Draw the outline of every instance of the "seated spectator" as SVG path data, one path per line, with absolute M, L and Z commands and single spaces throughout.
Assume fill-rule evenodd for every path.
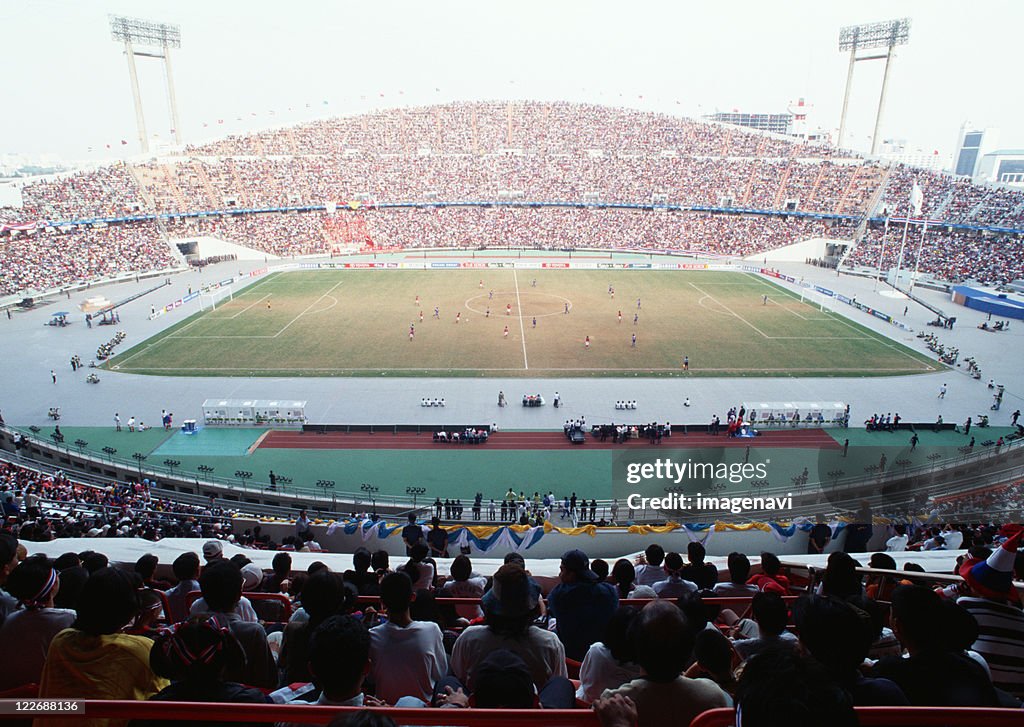
M 665 555 L 664 549 L 660 545 L 654 544 L 650 544 L 645 550 L 643 562 L 636 566 L 636 578 L 635 582 L 637 586 L 645 585 L 652 586 L 656 583 L 667 578 L 662 565 Z
M 555 676 L 567 677 L 564 646 L 554 633 L 536 626 L 532 623 L 539 614 L 540 589 L 521 566 L 511 563 L 502 566 L 494 575 L 491 589 L 485 594 L 482 603 L 485 614 L 485 625 L 471 626 L 465 629 L 455 642 L 450 662 L 451 673 L 463 684 L 467 684 L 475 664 L 479 663 L 486 654 L 497 649 L 507 649 L 519 655 L 527 665 L 538 692 Z
M 200 567 L 199 557 L 193 552 L 186 552 L 179 555 L 172 563 L 172 569 L 178 584 L 166 591 L 170 613 L 166 615 L 171 623 L 177 623 L 185 620 L 188 616 L 187 597 L 189 593 L 201 590 L 198 580 Z
M 365 625 L 350 615 L 335 615 L 327 619 L 317 627 L 311 635 L 309 647 L 309 668 L 315 685 L 321 691 L 318 699 L 311 704 L 341 706 L 387 706 L 383 701 L 363 693 L 362 688 L 364 679 L 369 670 L 370 637 Z M 281 723 L 281 727 L 304 727 L 302 722 L 290 723 Z M 304 700 L 298 700 L 292 704 L 309 704 Z
M 308 669 L 309 655 L 309 643 L 312 634 L 318 626 L 332 616 L 346 612 L 346 585 L 339 575 L 324 568 L 308 578 L 302 588 L 302 603 L 306 618 L 290 621 L 285 628 L 278 663 L 283 676 L 283 683 L 288 684 L 310 680 L 311 676 Z
M 667 575 L 666 579 L 658 582 L 652 587 L 659 598 L 679 598 L 689 593 L 696 592 L 698 588 L 697 584 L 683 578 L 681 574 L 684 569 L 682 558 L 678 553 L 671 552 L 666 555 L 664 562 L 664 570 Z
M 749 597 L 758 592 L 758 586 L 747 582 L 749 577 L 751 568 L 749 560 L 745 554 L 737 552 L 733 552 L 728 555 L 727 563 L 729 572 L 729 581 L 716 583 L 712 589 L 715 597 Z
M 28 683 L 38 683 L 50 643 L 56 634 L 72 626 L 77 614 L 73 610 L 54 608 L 54 600 L 60 588 L 60 576 L 44 555 L 35 555 L 21 562 L 11 573 L 5 586 L 23 607 L 10 614 L 0 627 L 0 642 L 10 658 L 0 660 L 0 691 Z
M 623 558 L 616 561 L 611 572 L 611 581 L 616 586 L 616 590 L 620 599 L 627 599 L 634 586 L 636 575 L 636 571 L 634 565 L 628 560 Z
M 435 702 L 443 707 L 453 706 L 498 709 L 530 709 L 538 706 L 566 710 L 574 705 L 572 683 L 564 677 L 554 677 L 538 694 L 532 681 L 529 669 L 521 657 L 511 651 L 500 649 L 486 655 L 474 669 L 471 682 L 472 690 L 469 694 L 453 677 L 447 677 L 439 683 Z
M 818 663 L 794 650 L 773 648 L 765 651 L 751 659 L 744 668 L 737 685 L 737 712 L 742 715 L 742 727 L 777 727 L 780 715 L 784 715 L 788 724 L 814 724 L 821 720 L 821 715 L 827 715 L 829 727 L 856 727 L 858 722 L 849 693 L 833 680 L 826 670 Z
M 799 598 L 794 605 L 794 619 L 801 643 L 805 650 L 825 667 L 834 680 L 849 692 L 856 706 L 897 706 L 909 704 L 907 698 L 895 683 L 887 679 L 863 677 L 859 670 L 875 637 L 870 616 L 862 611 L 835 597 L 811 595 Z
M 889 679 L 898 684 L 913 706 L 964 706 L 993 707 L 1000 706 L 1000 701 L 988 675 L 980 664 L 964 654 L 955 637 L 956 627 L 939 596 L 928 587 L 905 585 L 895 589 L 892 595 L 892 626 L 897 637 L 908 653 L 908 657 L 890 656 L 878 661 L 871 673 L 875 676 Z M 959 605 L 949 602 L 944 602 L 968 616 Z M 978 635 L 976 624 L 971 641 Z
M 381 601 L 388 614 L 388 621 L 370 630 L 370 660 L 376 695 L 387 703 L 398 705 L 403 696 L 422 701 L 417 707 L 430 704 L 434 686 L 448 671 L 448 660 L 444 649 L 441 630 L 436 623 L 412 620 L 409 611 L 413 598 L 412 582 L 405 573 L 394 573 L 385 577 L 381 584 Z
M 566 657 L 577 660 L 582 660 L 590 646 L 601 638 L 618 605 L 618 596 L 611 584 L 599 582 L 597 576 L 589 567 L 589 559 L 581 550 L 570 550 L 563 555 L 559 574 L 560 582 L 551 592 L 548 599 L 549 610 L 556 620 L 556 632 L 565 647 Z
M 666 715 L 671 715 L 674 723 L 687 724 L 700 713 L 709 709 L 732 706 L 732 699 L 718 686 L 709 680 L 688 678 L 681 674 L 691 659 L 694 637 L 681 610 L 669 602 L 655 601 L 644 607 L 630 629 L 630 639 L 634 645 L 638 661 L 643 671 L 643 676 L 615 689 L 604 692 L 602 698 L 618 695 L 630 698 L 636 705 L 638 727 L 645 727 L 665 724 Z
M 453 560 L 450 570 L 452 580 L 446 581 L 442 590 L 441 597 L 470 598 L 482 598 L 486 589 L 486 578 L 473 575 L 471 561 L 467 555 L 459 555 Z M 468 604 L 459 604 L 455 606 L 455 610 L 459 617 L 470 621 L 483 617 L 483 611 L 479 606 Z
M 631 625 L 640 611 L 632 606 L 620 606 L 609 622 L 602 640 L 594 643 L 590 648 L 583 660 L 580 670 L 580 685 L 576 693 L 576 698 L 586 702 L 593 702 L 607 689 L 614 689 L 641 676 L 642 670 L 636 662 L 636 656 L 628 636 Z
M 906 551 L 909 538 L 906 533 L 906 527 L 902 524 L 896 524 L 893 528 L 893 535 L 886 542 L 886 552 L 901 552 Z
M 704 545 L 699 542 L 694 541 L 689 543 L 687 548 L 688 556 L 688 563 L 682 570 L 681 574 L 682 579 L 695 583 L 700 590 L 712 590 L 718 581 L 718 568 L 712 564 L 705 562 L 706 552 Z
M 265 703 L 269 701 L 261 690 L 226 680 L 225 673 L 230 670 L 237 672 L 242 669 L 245 659 L 242 647 L 227 629 L 219 627 L 211 620 L 198 617 L 178 625 L 174 630 L 164 634 L 153 643 L 150 659 L 155 673 L 172 681 L 170 685 L 151 697 L 155 701 L 211 702 L 224 703 Z M 176 720 L 133 720 L 131 727 L 168 727 L 181 723 Z
M 138 612 L 138 597 L 134 578 L 114 568 L 103 568 L 92 574 L 83 588 L 79 600 L 77 617 L 73 625 L 57 634 L 51 642 L 40 680 L 40 698 L 50 698 L 145 700 L 166 687 L 168 682 L 154 673 L 150 666 L 150 652 L 153 641 L 144 637 L 119 633 Z M 84 721 L 80 718 L 46 720 L 52 724 L 70 727 L 81 727 Z
M 781 563 L 776 555 L 770 552 L 761 552 L 761 566 L 762 572 L 751 577 L 747 582 L 755 586 L 761 591 L 768 591 L 777 593 L 781 595 L 788 595 L 790 584 L 788 578 L 780 573 Z
M 4 590 L 6 580 L 18 564 L 18 540 L 9 533 L 4 532 L 0 534 L 0 624 L 8 614 L 17 608 L 17 599 Z
M 1020 699 L 1024 698 L 1024 617 L 1017 592 L 1013 585 L 1012 576 L 1017 549 L 1024 530 L 1019 530 L 984 560 L 966 559 L 959 569 L 967 593 L 956 601 L 976 618 L 979 632 L 972 649 L 981 654 L 989 665 L 994 686 L 1011 694 Z
M 160 560 L 156 555 L 151 554 L 147 554 L 140 557 L 135 564 L 135 572 L 139 574 L 145 587 L 157 590 L 164 591 L 171 588 L 171 584 L 163 580 L 155 578 L 155 572 Z
M 731 641 L 716 628 L 704 628 L 696 633 L 694 643 L 694 663 L 686 672 L 687 677 L 708 679 L 714 682 L 732 697 L 736 693 L 736 680 L 732 670 L 733 652 Z
M 770 590 L 754 594 L 751 605 L 753 621 L 745 619 L 734 625 L 734 648 L 741 660 L 745 661 L 764 650 L 779 645 L 795 647 L 797 642 L 796 636 L 786 630 L 788 611 L 785 603 L 780 595 Z
M 410 548 L 410 559 L 406 566 L 414 566 L 416 569 L 417 576 L 414 580 L 414 590 L 432 590 L 435 573 L 435 567 L 433 561 L 428 559 L 428 546 L 422 542 L 418 542 Z
M 372 563 L 372 557 L 369 551 L 363 547 L 359 547 L 352 555 L 353 569 L 344 571 L 343 576 L 345 581 L 355 587 L 359 595 L 379 595 L 379 579 L 376 573 L 370 570 Z
M 290 554 L 286 552 L 277 552 L 272 561 L 272 573 L 266 576 L 260 585 L 259 590 L 266 593 L 282 593 L 287 592 L 288 584 L 292 566 L 292 559 Z
M 215 561 L 204 568 L 199 580 L 205 607 L 218 628 L 227 628 L 240 644 L 246 656 L 245 666 L 241 671 L 229 669 L 224 673 L 226 679 L 248 685 L 271 688 L 277 685 L 277 671 L 264 628 L 258 623 L 243 621 L 236 611 L 242 592 L 243 577 L 241 571 L 234 563 L 222 559 Z M 192 615 L 197 615 L 194 608 Z
M 826 568 L 820 588 L 821 595 L 829 595 L 844 600 L 863 594 L 863 587 L 861 581 L 861 575 L 856 571 L 860 564 L 848 554 L 844 552 L 837 551 L 832 553 L 828 556 Z

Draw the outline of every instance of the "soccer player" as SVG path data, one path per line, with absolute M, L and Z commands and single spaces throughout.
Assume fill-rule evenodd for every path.
M 419 322 L 422 323 L 423 321 L 423 312 L 421 309 L 419 312 Z
M 456 318 L 455 321 L 456 324 L 460 323 L 461 319 L 461 312 L 457 312 Z
M 631 347 L 635 349 L 636 345 L 637 337 L 635 333 L 633 333 L 632 336 L 632 340 Z
M 433 317 L 433 318 L 438 319 L 440 319 L 439 311 L 439 307 L 435 306 Z
M 479 282 L 479 288 L 482 289 L 483 289 L 484 285 L 484 283 L 482 279 Z
M 588 334 L 585 339 L 585 348 L 589 350 L 590 344 L 590 338 Z
M 688 356 L 684 356 L 683 361 L 683 369 L 684 371 L 688 371 L 689 367 L 689 361 Z
M 564 314 L 568 314 L 569 312 L 569 304 L 567 301 L 564 306 Z
M 493 290 L 492 288 L 489 292 L 489 300 L 493 299 Z
M 532 320 L 532 327 L 535 328 L 536 328 L 537 324 L 537 320 L 535 316 L 534 316 Z
M 621 324 L 623 316 L 622 317 L 622 312 L 620 309 L 618 312 L 618 323 Z
M 511 315 L 512 308 L 511 303 L 508 303 L 506 307 L 506 315 Z
M 764 295 L 763 296 L 763 305 L 767 305 L 768 296 L 766 294 Z
M 641 307 L 641 300 L 642 299 L 638 298 L 637 303 L 637 309 L 639 310 Z
M 489 318 L 490 314 L 490 310 L 489 307 L 486 309 L 485 318 Z
M 415 300 L 415 304 L 418 308 L 421 304 L 419 295 L 416 295 Z
M 507 339 L 509 334 L 509 328 L 507 324 L 504 328 L 503 334 L 503 338 Z
M 414 338 L 415 332 L 414 325 L 410 324 L 409 335 L 409 339 L 411 342 Z
M 534 287 L 534 289 L 537 285 L 537 281 L 535 277 L 532 281 L 531 287 Z
M 266 306 L 269 311 L 271 308 L 271 300 L 268 298 Z
M 634 317 L 634 326 L 638 325 L 638 314 L 635 314 Z

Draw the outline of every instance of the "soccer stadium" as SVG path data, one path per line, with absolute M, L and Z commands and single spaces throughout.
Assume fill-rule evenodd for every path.
M 108 26 L 118 51 L 82 40 L 89 53 L 115 55 L 96 82 L 120 87 L 126 58 L 133 96 L 121 113 L 81 121 L 123 141 L 92 146 L 88 164 L 0 166 L 0 368 L 7 383 L 0 398 L 0 645 L 0 719 L 69 725 L 270 724 L 509 726 L 779 725 L 803 717 L 851 725 L 1020 725 L 1024 684 L 1024 556 L 1019 552 L 1024 501 L 1024 192 L 1014 151 L 997 151 L 965 122 L 952 164 L 892 152 L 879 127 L 905 125 L 898 93 L 892 120 L 883 115 L 895 48 L 902 48 L 892 77 L 922 74 L 907 18 L 859 25 L 835 10 L 827 54 L 814 45 L 810 63 L 833 66 L 837 28 L 847 95 L 811 129 L 803 99 L 784 116 L 691 112 L 633 94 L 523 92 L 486 78 L 470 94 L 360 93 L 362 78 L 342 91 L 349 105 L 301 104 L 268 80 L 259 101 L 278 111 L 243 112 L 235 99 L 215 111 L 187 106 L 212 69 L 238 67 L 203 45 L 204 12 L 180 10 L 181 25 L 57 5 L 88 28 Z M 885 59 L 880 98 L 851 94 L 856 62 Z M 60 140 L 45 126 L 10 133 L 10 151 Z M 243 57 L 268 28 L 244 25 L 253 37 L 222 40 Z M 11 20 L 26 33 L 44 20 L 22 2 Z M 934 44 L 935 18 L 924 18 L 914 41 Z M 875 136 L 863 136 L 858 106 L 870 106 Z M 148 132 L 163 112 L 172 125 L 168 139 Z M 442 38 L 454 31 L 423 18 Z

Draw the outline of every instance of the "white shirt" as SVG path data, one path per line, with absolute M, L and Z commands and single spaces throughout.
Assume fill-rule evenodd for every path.
M 667 574 L 661 565 L 655 566 L 645 564 L 636 566 L 636 575 L 635 586 L 643 585 L 652 586 L 656 583 L 667 579 Z
M 691 581 L 683 579 L 679 576 L 675 575 L 657 583 L 653 587 L 659 598 L 678 598 L 699 590 L 697 585 Z
M 905 552 L 909 537 L 906 535 L 896 535 L 887 540 L 886 545 L 886 552 Z
M 417 697 L 427 703 L 431 701 L 433 685 L 448 673 L 448 662 L 441 631 L 437 624 L 432 622 L 414 621 L 407 626 L 401 628 L 390 621 L 370 629 L 371 646 L 370 651 L 371 670 L 377 686 L 377 696 L 390 704 L 405 696 Z
M 234 611 L 242 621 L 256 623 L 260 620 L 247 597 L 242 596 Z M 206 603 L 204 599 L 201 597 L 193 603 L 189 613 L 190 616 L 196 616 L 205 615 L 213 613 Z
M 962 532 L 958 530 L 953 529 L 951 530 L 942 532 L 942 536 L 944 537 L 947 550 L 960 550 L 962 547 L 964 537 Z
M 759 592 L 757 586 L 751 584 L 727 582 L 720 582 L 715 585 L 713 589 L 715 597 L 749 597 Z
M 483 596 L 486 589 L 486 579 L 481 576 L 470 578 L 464 581 L 446 581 L 443 587 L 442 597 L 470 598 L 474 597 L 479 598 Z M 469 620 L 483 616 L 483 611 L 479 606 L 468 604 L 460 604 L 455 606 L 458 616 Z
M 580 671 L 580 685 L 576 693 L 578 699 L 590 703 L 596 700 L 605 689 L 615 689 L 641 676 L 642 670 L 636 663 L 616 661 L 607 646 L 601 642 L 595 642 L 590 647 L 584 658 Z

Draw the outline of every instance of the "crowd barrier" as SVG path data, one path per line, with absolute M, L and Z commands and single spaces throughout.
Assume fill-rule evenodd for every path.
M 854 707 L 860 727 L 901 727 L 905 726 L 938 727 L 1020 727 L 1024 722 L 1024 713 L 1021 709 L 949 707 Z M 699 715 L 690 723 L 690 727 L 733 727 L 735 723 L 735 711 L 730 708 L 721 708 L 707 711 Z M 828 715 L 822 715 L 822 722 L 828 721 Z

